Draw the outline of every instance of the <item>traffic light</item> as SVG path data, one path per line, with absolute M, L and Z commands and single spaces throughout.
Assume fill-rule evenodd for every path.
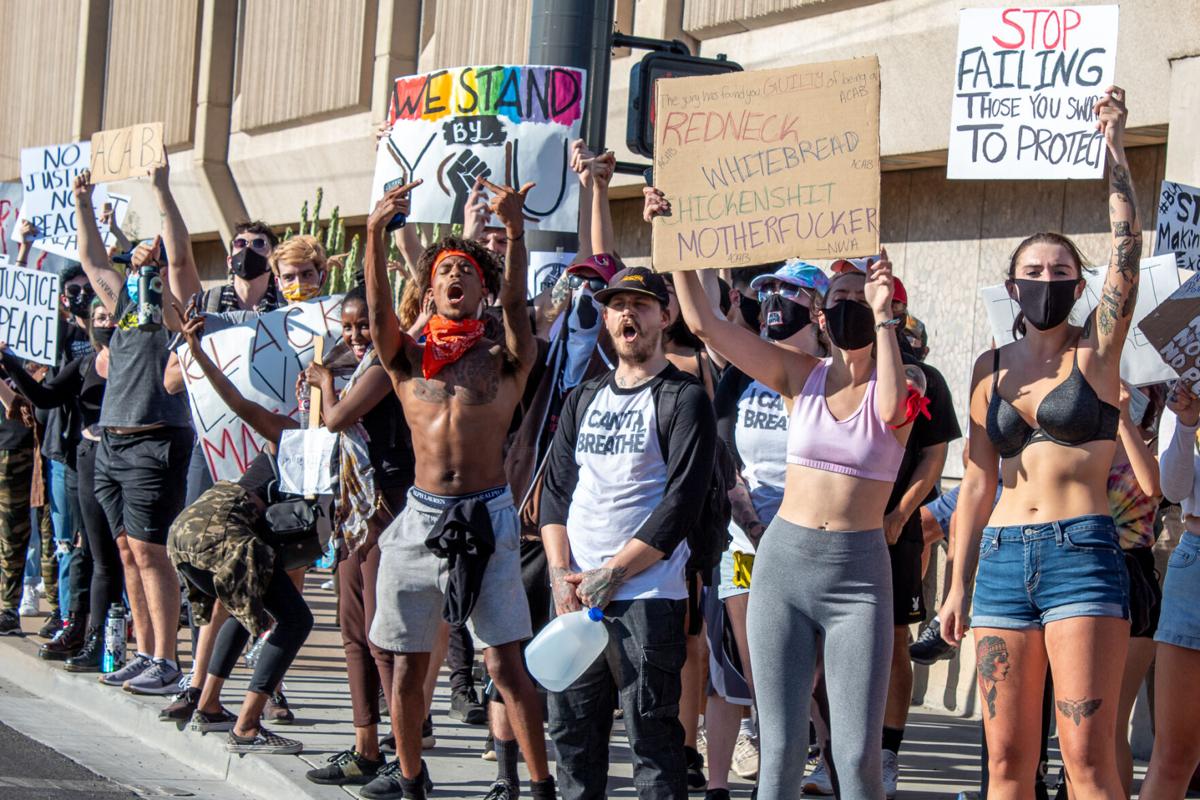
M 653 157 L 655 100 L 654 85 L 659 78 L 687 77 L 720 74 L 743 70 L 739 64 L 727 60 L 723 54 L 713 60 L 673 51 L 648 53 L 631 71 L 629 104 L 627 118 L 627 145 L 631 151 L 646 157 Z

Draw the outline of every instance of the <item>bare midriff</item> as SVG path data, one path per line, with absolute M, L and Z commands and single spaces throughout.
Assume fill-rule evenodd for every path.
M 1107 494 L 1107 480 L 1116 447 L 1113 441 L 1095 441 L 1075 446 L 1067 446 L 1048 441 L 1039 441 L 1029 445 L 1017 456 L 1002 460 L 1000 472 L 1003 492 L 989 519 L 990 526 L 1005 526 L 1044 523 L 1088 515 L 1111 515 Z
M 837 532 L 873 530 L 881 528 L 886 504 L 892 490 L 892 483 L 847 475 L 795 464 L 788 464 L 784 497 L 778 514 L 787 521 L 804 527 Z

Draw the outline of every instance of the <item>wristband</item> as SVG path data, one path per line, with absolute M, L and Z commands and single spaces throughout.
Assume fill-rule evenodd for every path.
M 508 236 L 509 241 L 519 241 L 524 238 L 525 234 L 524 229 L 519 236 Z
M 902 320 L 898 316 L 879 323 L 875 324 L 875 330 L 878 331 L 885 328 L 897 328 Z

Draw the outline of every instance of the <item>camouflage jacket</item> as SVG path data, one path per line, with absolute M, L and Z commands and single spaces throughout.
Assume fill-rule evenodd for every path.
M 217 598 L 233 617 L 256 637 L 270 627 L 270 620 L 261 602 L 274 571 L 275 553 L 256 533 L 263 516 L 247 491 L 236 483 L 220 481 L 184 510 L 171 526 L 167 543 L 169 556 L 177 568 L 182 564 L 212 573 Z M 203 624 L 210 622 L 214 599 L 188 582 L 189 599 L 196 622 Z

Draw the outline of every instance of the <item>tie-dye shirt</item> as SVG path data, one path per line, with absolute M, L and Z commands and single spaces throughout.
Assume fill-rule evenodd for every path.
M 1146 495 L 1139 487 L 1131 465 L 1126 463 L 1112 467 L 1108 477 L 1107 491 L 1110 508 L 1118 534 L 1121 548 L 1127 550 L 1142 547 L 1151 547 L 1155 541 L 1154 524 L 1159 499 Z

